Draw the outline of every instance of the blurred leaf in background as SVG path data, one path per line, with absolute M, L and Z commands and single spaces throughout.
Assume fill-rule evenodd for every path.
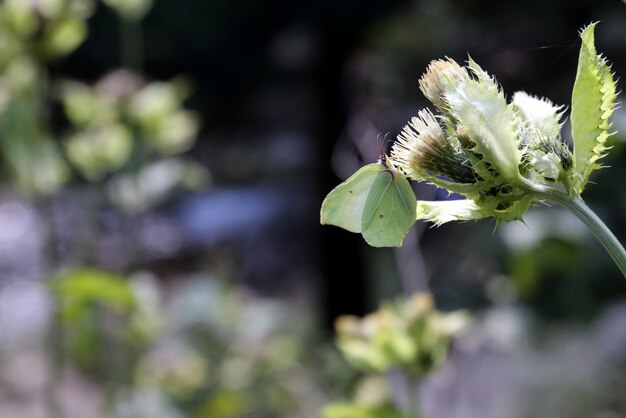
M 322 418 L 406 418 L 407 416 L 391 406 L 373 407 L 369 407 L 345 403 L 335 403 L 324 407 L 321 414 Z
M 17 187 L 27 193 L 38 194 L 49 194 L 57 191 L 69 179 L 69 171 L 57 145 L 50 137 L 43 124 L 42 115 L 44 110 L 40 101 L 44 80 L 43 70 L 29 57 L 25 55 L 13 58 L 10 63 L 0 70 L 0 94 L 4 96 L 0 105 L 0 146 L 2 150 L 3 174 L 12 177 Z
M 6 44 L 21 46 L 2 50 L 4 57 L 0 57 L 0 62 L 12 53 L 30 55 L 43 59 L 52 58 L 68 54 L 81 44 L 87 35 L 87 28 L 86 19 L 92 14 L 95 4 L 90 0 L 48 0 L 35 2 L 16 0 L 5 0 L 0 8 L 0 19 L 5 36 L 11 36 L 15 39 L 11 41 L 5 38 Z
M 0 99 L 0 146 L 5 167 L 4 175 L 14 178 L 17 186 L 23 191 L 30 194 L 49 194 L 58 190 L 69 179 L 69 174 L 58 148 L 49 131 L 49 116 L 45 101 L 49 86 L 48 75 L 44 65 L 50 60 L 68 54 L 79 46 L 88 34 L 86 20 L 93 11 L 94 3 L 88 0 L 73 0 L 69 1 L 53 0 L 34 2 L 15 0 L 7 0 L 0 5 Z
M 66 81 L 59 84 L 59 92 L 66 114 L 73 125 L 66 141 L 67 154 L 70 161 L 89 181 L 102 180 L 105 175 L 123 169 L 125 176 L 139 173 L 143 165 L 156 157 L 176 155 L 187 151 L 194 143 L 199 127 L 199 118 L 194 112 L 182 109 L 182 104 L 190 91 L 180 78 L 168 83 L 164 82 L 145 83 L 137 74 L 124 70 L 120 70 L 107 75 L 93 87 L 74 81 Z
M 437 371 L 447 359 L 453 337 L 457 336 L 469 325 L 470 317 L 464 312 L 444 313 L 436 310 L 431 296 L 426 293 L 417 293 L 405 300 L 400 299 L 392 303 L 383 304 L 379 310 L 361 319 L 351 316 L 345 316 L 338 318 L 336 325 L 338 335 L 337 344 L 344 357 L 355 368 L 363 371 L 367 374 L 357 385 L 351 402 L 338 402 L 327 405 L 322 412 L 323 418 L 348 418 L 361 416 L 374 418 L 395 417 L 413 418 L 421 414 L 418 403 L 415 399 L 419 389 L 418 385 L 427 377 Z M 391 373 L 396 373 L 402 380 L 401 391 L 407 397 L 402 403 L 398 402 L 398 385 L 391 385 Z
M 235 288 L 212 277 L 198 276 L 189 278 L 168 292 L 170 297 L 164 298 L 152 275 L 140 273 L 127 278 L 95 269 L 78 269 L 57 277 L 50 282 L 50 288 L 57 306 L 58 323 L 51 328 L 50 342 L 58 360 L 59 373 L 66 367 L 76 368 L 84 378 L 94 382 L 104 395 L 105 411 L 115 417 L 147 417 L 158 399 L 163 408 L 189 417 L 242 418 L 252 413 L 259 417 L 273 418 L 301 410 L 314 416 L 328 395 L 327 390 L 318 386 L 317 379 L 325 378 L 316 364 L 308 363 L 304 360 L 326 346 L 307 347 L 306 341 L 313 339 L 313 325 L 309 316 L 301 310 L 296 312 L 286 303 L 258 297 Z
M 396 367 L 403 368 L 418 379 L 431 373 L 441 365 L 447 356 L 451 338 L 465 328 L 470 320 L 466 313 L 460 312 L 444 314 L 434 309 L 433 301 L 430 295 L 422 293 L 414 295 L 406 301 L 383 305 L 380 310 L 360 320 L 354 317 L 348 316 L 339 317 L 336 324 L 338 335 L 338 346 L 349 362 L 356 368 L 377 372 L 384 372 Z
M 76 365 L 93 377 L 97 377 L 108 384 L 114 381 L 121 385 L 131 383 L 133 359 L 149 340 L 151 329 L 141 328 L 150 325 L 149 321 L 143 322 L 134 317 L 142 312 L 129 281 L 122 277 L 102 271 L 90 269 L 78 269 L 57 277 L 50 281 L 50 286 L 58 307 L 57 311 L 62 350 L 66 350 Z

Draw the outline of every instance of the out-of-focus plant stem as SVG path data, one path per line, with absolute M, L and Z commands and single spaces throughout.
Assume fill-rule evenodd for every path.
M 404 373 L 405 379 L 404 378 L 406 389 L 407 401 L 406 418 L 418 418 L 420 417 L 418 401 L 418 380 L 416 379 L 408 373 Z
M 56 302 L 56 301 L 50 322 L 50 326 L 47 337 L 47 341 L 49 353 L 49 358 L 48 379 L 45 390 L 46 404 L 47 412 L 49 418 L 64 418 L 59 403 L 58 384 L 61 378 L 61 373 L 64 363 L 63 349 L 62 348 L 64 337 L 64 333 L 57 310 Z
M 58 301 L 54 301 L 47 338 L 49 357 L 48 378 L 45 390 L 46 405 L 49 418 L 63 418 L 63 412 L 59 402 L 60 396 L 58 388 L 64 364 L 63 349 L 64 334 L 57 311 L 58 307 Z M 59 239 L 59 231 L 57 227 L 54 196 L 45 196 L 36 201 L 38 211 L 47 228 L 47 233 L 45 237 L 45 270 L 53 275 L 60 268 Z M 49 75 L 45 67 L 39 66 L 37 72 L 38 76 L 36 81 L 38 93 L 33 99 L 31 106 L 36 124 L 30 128 L 36 130 L 39 141 L 44 132 L 49 132 L 50 115 L 45 106 L 45 100 L 50 97 L 50 86 Z M 32 138 L 28 141 L 33 142 Z
M 139 73 L 142 71 L 143 55 L 143 39 L 140 21 L 131 20 L 119 17 L 120 36 L 121 62 L 122 67 L 135 71 Z
M 61 377 L 64 361 L 62 348 L 64 339 L 63 329 L 61 325 L 58 313 L 58 300 L 53 300 L 49 326 L 46 336 L 47 355 L 48 359 L 47 380 L 44 388 L 47 417 L 52 418 L 63 418 L 63 414 L 59 402 L 59 383 Z M 53 274 L 59 268 L 60 260 L 58 249 L 58 245 L 59 236 L 56 221 L 56 214 L 54 208 L 54 197 L 44 197 L 36 201 L 36 206 L 43 222 L 45 222 L 47 231 L 45 235 L 44 255 L 45 271 Z

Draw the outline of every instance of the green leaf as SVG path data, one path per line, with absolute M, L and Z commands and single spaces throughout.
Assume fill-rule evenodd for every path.
M 375 407 L 370 407 L 354 403 L 340 402 L 335 402 L 327 405 L 321 410 L 321 418 L 409 418 L 404 414 L 395 407 L 391 405 L 386 405 Z
M 87 35 L 87 26 L 84 21 L 72 19 L 64 19 L 53 24 L 48 30 L 47 36 L 44 38 L 43 47 L 45 52 L 50 56 L 63 55 L 72 51 L 80 45 L 85 39 Z
M 331 191 L 323 202 L 320 215 L 321 223 L 338 226 L 352 232 L 362 232 L 364 238 L 371 246 L 380 247 L 400 246 L 405 236 L 415 221 L 415 197 L 407 179 L 392 168 L 387 168 L 382 162 L 364 166 L 348 179 Z
M 61 317 L 66 321 L 78 323 L 85 319 L 80 317 L 94 305 L 100 305 L 114 312 L 125 314 L 131 312 L 135 306 L 135 299 L 131 289 L 126 279 L 120 276 L 93 269 L 84 268 L 70 271 L 61 276 L 51 280 L 50 285 L 54 295 L 58 298 Z
M 574 145 L 574 177 L 572 181 L 573 191 L 578 194 L 582 193 L 592 171 L 602 166 L 598 162 L 605 154 L 606 148 L 606 141 L 610 134 L 610 127 L 609 118 L 615 109 L 616 84 L 606 60 L 595 52 L 594 31 L 596 23 L 592 23 L 583 30 L 581 34 L 582 43 L 580 51 L 577 73 L 572 95 L 572 110 L 571 115 L 572 133 Z
M 393 365 L 389 357 L 377 347 L 373 346 L 370 342 L 355 338 L 344 337 L 339 339 L 337 343 L 343 355 L 350 365 L 356 369 L 370 371 L 383 372 L 389 370 Z
M 361 218 L 366 199 L 374 181 L 379 173 L 384 170 L 383 164 L 370 164 L 361 168 L 353 175 L 330 192 L 322 204 L 320 216 L 322 225 L 334 225 L 345 229 L 351 232 L 361 233 Z
M 248 400 L 246 394 L 243 390 L 225 389 L 220 389 L 212 391 L 208 398 L 195 412 L 192 416 L 195 418 L 209 417 L 214 418 L 237 418 L 246 415 L 248 407 Z
M 460 122 L 467 129 L 469 136 L 476 144 L 473 150 L 482 155 L 485 161 L 495 168 L 505 182 L 515 184 L 521 182 L 521 176 L 518 168 L 521 158 L 519 149 L 513 109 L 507 103 L 495 80 L 470 59 L 469 66 L 477 79 L 470 79 L 464 82 L 457 88 L 445 92 L 446 101 L 450 109 L 450 114 Z
M 371 246 L 382 247 L 401 246 L 403 240 L 415 221 L 416 200 L 412 189 L 407 179 L 399 173 L 385 169 L 377 174 L 366 200 L 361 219 L 361 226 L 363 237 Z

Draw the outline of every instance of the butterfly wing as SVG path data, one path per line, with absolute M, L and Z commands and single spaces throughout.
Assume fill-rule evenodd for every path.
M 366 200 L 374 182 L 379 174 L 386 169 L 382 164 L 375 163 L 364 166 L 345 181 L 332 190 L 325 199 L 322 205 L 320 215 L 320 220 L 322 224 L 334 225 L 356 233 L 360 233 L 362 224 L 362 215 Z
M 361 229 L 363 237 L 373 247 L 388 247 L 401 246 L 404 238 L 416 220 L 416 200 L 412 189 L 407 179 L 399 173 L 391 173 L 388 169 L 377 173 L 366 199 L 361 218 Z

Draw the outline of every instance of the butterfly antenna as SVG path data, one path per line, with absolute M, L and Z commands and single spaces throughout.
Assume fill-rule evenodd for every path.
M 386 134 L 379 133 L 377 137 L 379 154 L 378 157 L 378 163 L 381 163 L 387 165 L 387 158 L 386 151 L 389 147 L 387 145 L 393 141 L 389 138 L 390 134 L 388 131 Z
M 385 142 L 386 135 L 384 138 L 381 132 L 377 135 L 378 155 L 378 163 L 384 163 L 385 153 Z
M 388 132 L 384 135 L 383 142 L 383 148 L 385 151 L 390 147 L 388 145 L 394 141 L 388 137 L 390 137 L 390 132 Z M 386 156 L 386 151 L 385 153 Z

